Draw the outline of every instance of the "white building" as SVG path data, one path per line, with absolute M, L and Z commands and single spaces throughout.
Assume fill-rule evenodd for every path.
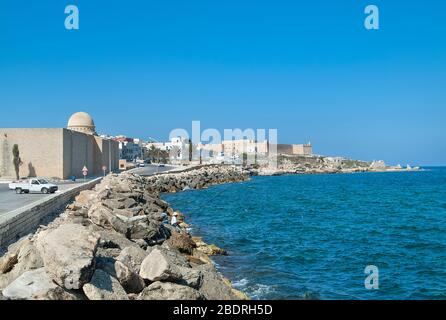
M 114 139 L 114 140 L 118 142 L 119 142 L 120 158 L 120 159 L 124 159 L 128 161 L 134 161 L 142 158 L 142 142 L 140 139 L 134 138 L 128 138 L 124 136 L 119 136 Z
M 184 160 L 189 160 L 189 140 L 182 137 L 174 137 L 168 142 L 150 142 L 146 144 L 146 148 L 149 149 L 153 146 L 153 147 L 164 151 L 168 151 L 171 162 L 176 162 Z

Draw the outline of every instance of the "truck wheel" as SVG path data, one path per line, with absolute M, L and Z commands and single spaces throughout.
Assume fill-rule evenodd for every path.
M 46 188 L 42 188 L 41 192 L 44 194 L 48 194 L 49 192 L 50 191 Z
M 17 195 L 18 194 L 22 194 L 22 192 L 23 192 L 21 188 L 17 188 L 15 190 Z

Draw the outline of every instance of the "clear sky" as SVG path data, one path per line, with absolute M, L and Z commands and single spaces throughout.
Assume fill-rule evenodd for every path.
M 68 1 L 30 1 L 0 0 L 0 127 L 64 127 L 70 114 L 76 111 L 87 111 L 94 117 L 99 132 L 165 140 L 173 128 L 190 129 L 192 120 L 200 120 L 203 128 L 277 128 L 280 143 L 313 142 L 315 153 L 331 155 L 342 155 L 364 160 L 383 159 L 390 163 L 433 165 L 446 164 L 446 2 L 437 0 L 413 1 L 314 0 L 310 1 L 259 0 L 127 1 L 72 0 Z M 364 8 L 369 4 L 377 4 L 380 10 L 380 31 L 369 31 L 364 28 Z M 76 4 L 80 11 L 80 30 L 69 31 L 64 28 L 65 8 L 69 4 Z

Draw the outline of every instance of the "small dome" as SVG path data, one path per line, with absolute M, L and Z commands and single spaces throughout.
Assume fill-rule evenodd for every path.
M 84 112 L 77 112 L 71 116 L 68 122 L 67 128 L 71 130 L 90 134 L 96 134 L 95 130 L 95 126 L 94 122 L 92 118 L 88 113 Z

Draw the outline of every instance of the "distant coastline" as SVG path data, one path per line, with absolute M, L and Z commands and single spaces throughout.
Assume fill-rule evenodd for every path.
M 278 155 L 277 160 L 277 166 L 271 166 L 267 163 L 248 167 L 251 175 L 271 176 L 275 175 L 294 174 L 325 174 L 348 173 L 373 172 L 409 172 L 420 171 L 421 168 L 417 166 L 413 167 L 409 165 L 402 167 L 401 165 L 393 166 L 388 166 L 383 160 L 368 162 L 367 161 L 355 160 L 339 157 L 315 156 L 300 156 Z

